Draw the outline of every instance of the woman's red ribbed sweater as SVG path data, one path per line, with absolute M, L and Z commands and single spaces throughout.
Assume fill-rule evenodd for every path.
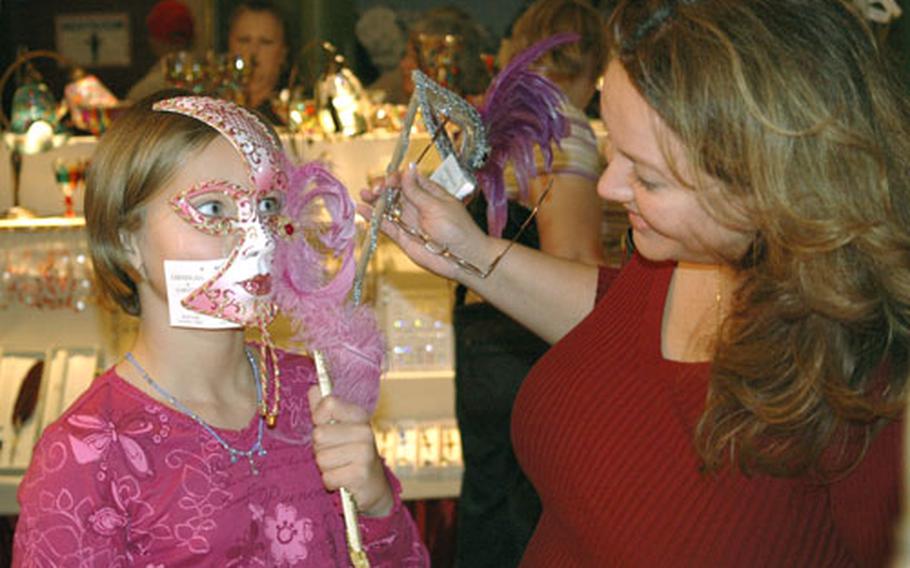
M 513 440 L 519 460 L 542 498 L 544 512 L 523 561 L 523 566 L 621 566 L 625 567 L 696 566 L 881 566 L 887 561 L 899 505 L 901 426 L 896 422 L 879 433 L 861 464 L 848 477 L 825 486 L 806 479 L 777 479 L 758 474 L 750 479 L 729 468 L 718 475 L 702 474 L 693 445 L 693 429 L 704 406 L 710 365 L 673 362 L 662 358 L 660 350 L 661 319 L 673 265 L 650 263 L 636 256 L 620 273 L 602 271 L 600 286 L 607 289 L 590 315 L 542 358 L 522 385 L 513 414 Z

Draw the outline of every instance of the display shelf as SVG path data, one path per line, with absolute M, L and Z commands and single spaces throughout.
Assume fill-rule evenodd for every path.
M 49 217 L 20 218 L 14 219 L 0 219 L 0 231 L 39 231 L 65 229 L 81 229 L 85 227 L 85 221 L 84 217 L 68 217 L 53 216 Z
M 401 500 L 407 500 L 441 499 L 448 498 L 456 498 L 460 495 L 461 479 L 460 471 L 457 476 L 445 479 L 399 478 L 402 485 L 402 489 Z
M 439 370 L 415 371 L 407 371 L 403 370 L 395 371 L 390 371 L 384 374 L 384 380 L 454 380 L 454 369 L 437 369 Z

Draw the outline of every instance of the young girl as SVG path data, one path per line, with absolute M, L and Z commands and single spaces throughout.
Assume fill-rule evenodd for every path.
M 280 226 L 290 234 L 293 224 L 277 217 L 290 182 L 289 169 L 276 136 L 257 116 L 230 103 L 206 97 L 157 97 L 141 102 L 119 120 L 98 145 L 89 179 L 86 212 L 91 250 L 100 283 L 107 294 L 126 311 L 141 318 L 135 344 L 122 360 L 104 374 L 43 434 L 19 491 L 21 511 L 14 543 L 14 566 L 164 566 L 200 564 L 216 566 L 347 566 L 349 561 L 338 488 L 347 488 L 359 510 L 359 529 L 372 566 L 427 566 L 427 553 L 399 497 L 400 485 L 378 458 L 366 409 L 333 396 L 320 397 L 313 363 L 309 358 L 245 344 L 243 328 L 253 324 L 263 329 L 273 316 L 271 262 Z

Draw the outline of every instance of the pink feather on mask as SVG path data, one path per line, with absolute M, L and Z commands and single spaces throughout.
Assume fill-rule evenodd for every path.
M 479 111 L 486 129 L 490 152 L 484 165 L 475 174 L 488 202 L 487 214 L 489 233 L 494 236 L 501 236 L 507 217 L 507 198 L 504 179 L 504 171 L 508 163 L 512 161 L 521 197 L 526 198 L 529 191 L 529 181 L 538 174 L 534 159 L 534 148 L 539 147 L 544 155 L 546 172 L 552 167 L 553 154 L 552 145 L 569 135 L 569 123 L 560 110 L 566 99 L 560 88 L 550 80 L 530 69 L 530 65 L 545 52 L 555 47 L 579 40 L 579 35 L 571 33 L 561 33 L 538 42 L 514 57 L 511 61 L 494 79 L 484 95 Z
M 343 184 L 320 163 L 312 162 L 297 166 L 288 166 L 289 180 L 283 213 L 290 220 L 279 231 L 272 263 L 273 295 L 275 303 L 290 319 L 294 333 L 292 340 L 302 344 L 309 350 L 321 350 L 326 356 L 334 385 L 333 393 L 372 412 L 378 399 L 384 344 L 371 310 L 366 306 L 355 307 L 347 299 L 354 277 L 355 206 Z M 330 276 L 326 267 L 331 263 L 340 267 Z M 326 212 L 331 220 L 327 223 L 321 222 Z M 316 245 L 307 238 L 311 233 Z

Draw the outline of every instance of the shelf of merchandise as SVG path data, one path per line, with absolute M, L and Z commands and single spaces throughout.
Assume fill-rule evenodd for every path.
M 81 229 L 85 227 L 85 221 L 84 217 L 62 217 L 53 216 L 49 217 L 20 218 L 16 219 L 0 219 L 0 231 L 41 231 L 63 229 Z

